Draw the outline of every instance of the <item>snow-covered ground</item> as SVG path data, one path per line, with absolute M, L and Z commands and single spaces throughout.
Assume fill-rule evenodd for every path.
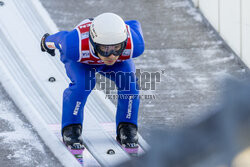
M 15 166 L 28 167 L 35 166 L 40 167 L 53 166 L 57 167 L 61 166 L 59 162 L 54 157 L 54 156 L 45 145 L 31 125 L 16 106 L 7 94 L 3 88 L 0 83 L 0 149 L 1 147 L 0 156 L 0 167 L 11 167 Z

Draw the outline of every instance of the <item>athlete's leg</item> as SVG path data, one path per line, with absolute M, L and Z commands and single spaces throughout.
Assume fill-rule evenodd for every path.
M 116 117 L 116 126 L 118 127 L 119 124 L 123 122 L 131 123 L 136 125 L 137 127 L 138 113 L 140 100 L 139 95 L 139 90 L 135 73 L 135 67 L 134 63 L 132 59 L 130 59 L 120 63 L 116 63 L 112 66 L 105 66 L 105 68 L 103 68 L 103 72 L 99 72 L 103 75 L 114 81 L 117 87 L 118 91 L 118 101 Z
M 91 65 L 84 64 L 75 62 L 68 62 L 66 63 L 65 64 L 66 72 L 71 81 L 68 88 L 64 90 L 63 97 L 63 102 L 62 123 L 62 128 L 63 128 L 71 124 L 81 124 L 82 126 L 83 118 L 83 109 L 86 102 L 88 96 L 94 87 L 96 82 L 95 77 L 95 71 Z

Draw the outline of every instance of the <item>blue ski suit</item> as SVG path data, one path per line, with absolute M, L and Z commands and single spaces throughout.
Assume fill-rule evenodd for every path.
M 95 72 L 98 72 L 108 78 L 115 82 L 118 92 L 118 100 L 116 116 L 116 126 L 118 127 L 119 123 L 124 122 L 135 124 L 137 126 L 138 113 L 140 100 L 139 95 L 139 91 L 138 86 L 136 82 L 135 69 L 134 63 L 132 59 L 141 55 L 144 51 L 144 41 L 142 32 L 141 27 L 139 22 L 135 20 L 129 20 L 124 23 L 129 26 L 131 35 L 132 36 L 133 50 L 132 58 L 126 60 L 121 62 L 116 62 L 114 65 L 110 66 L 103 64 L 99 65 L 87 64 L 79 62 L 80 53 L 79 52 L 79 36 L 77 30 L 75 29 L 71 31 L 61 31 L 55 34 L 51 35 L 46 38 L 45 42 L 47 46 L 52 43 L 60 52 L 60 60 L 64 63 L 67 75 L 71 81 L 68 88 L 66 88 L 63 94 L 62 123 L 62 129 L 67 126 L 71 124 L 81 124 L 82 126 L 84 115 L 84 107 L 88 97 L 92 90 L 95 86 L 96 81 L 95 76 Z M 117 77 L 117 72 L 123 72 L 130 73 L 130 75 L 125 75 L 125 77 Z M 129 95 L 130 98 L 123 98 L 129 96 L 122 96 L 124 95 Z

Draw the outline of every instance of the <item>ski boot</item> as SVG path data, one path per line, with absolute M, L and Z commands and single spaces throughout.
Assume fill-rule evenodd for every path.
M 116 139 L 120 144 L 126 152 L 133 156 L 137 156 L 139 144 L 138 146 L 138 142 L 137 127 L 137 126 L 133 124 L 129 123 L 120 123 L 118 127 L 118 131 Z
M 82 131 L 82 129 L 81 125 L 77 124 L 73 124 L 68 126 L 67 126 L 63 128 L 63 141 L 68 148 L 71 149 L 77 150 L 78 149 L 83 149 L 84 145 L 83 147 L 83 140 L 81 135 Z
M 84 149 L 83 140 L 81 135 L 82 133 L 82 128 L 80 124 L 74 124 L 67 126 L 63 128 L 62 133 L 63 131 L 63 141 L 65 145 L 66 145 L 68 149 L 75 157 L 82 166 L 83 164 L 83 158 L 82 154 Z

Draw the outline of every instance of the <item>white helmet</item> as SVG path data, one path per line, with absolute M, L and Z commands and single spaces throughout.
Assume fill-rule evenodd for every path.
M 122 44 L 122 51 L 125 49 L 127 41 L 128 35 L 127 29 L 125 23 L 121 17 L 113 13 L 103 13 L 94 18 L 94 19 L 90 27 L 90 34 L 89 38 L 91 43 L 95 50 L 96 51 L 98 51 L 98 45 L 107 45 L 105 46 L 111 45 Z

